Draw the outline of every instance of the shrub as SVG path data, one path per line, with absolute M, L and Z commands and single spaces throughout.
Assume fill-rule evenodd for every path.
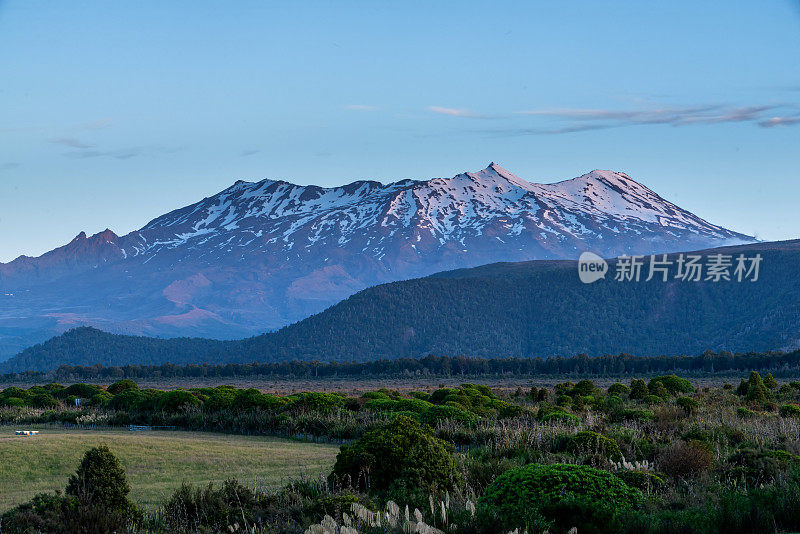
M 189 391 L 179 389 L 164 393 L 158 400 L 158 409 L 167 412 L 176 412 L 185 407 L 198 406 L 202 403 L 194 394 Z
M 788 467 L 788 463 L 768 454 L 764 451 L 748 448 L 737 450 L 728 460 L 729 464 L 734 468 L 729 472 L 729 476 L 736 478 L 742 478 L 748 483 L 753 485 L 772 482 L 783 471 Z
M 752 371 L 747 383 L 747 391 L 745 397 L 745 401 L 751 403 L 765 403 L 769 398 L 768 392 L 758 372 Z
M 648 493 L 661 489 L 665 483 L 664 479 L 655 474 L 641 470 L 635 470 L 634 469 L 617 471 L 615 474 L 627 484 L 632 487 Z
M 498 477 L 487 489 L 479 502 L 482 511 L 493 517 L 502 528 L 507 530 L 525 525 L 533 512 L 537 511 L 549 519 L 561 514 L 555 513 L 561 503 L 578 502 L 588 504 L 582 509 L 597 510 L 602 515 L 604 507 L 610 507 L 617 510 L 629 508 L 642 502 L 642 495 L 640 491 L 627 485 L 619 478 L 610 473 L 585 466 L 562 464 L 545 465 L 531 464 L 527 466 L 510 469 Z
M 658 384 L 662 384 L 670 395 L 675 395 L 679 393 L 691 393 L 695 390 L 689 381 L 673 374 L 671 375 L 661 376 L 651 379 L 648 385 L 649 391 L 653 394 L 657 394 Z
M 208 399 L 203 404 L 203 409 L 208 412 L 213 412 L 225 409 L 231 408 L 237 395 L 237 390 L 229 388 L 214 388 L 214 390 L 210 393 Z
M 556 412 L 551 412 L 543 416 L 540 421 L 545 424 L 556 424 L 556 423 L 568 426 L 580 426 L 582 422 L 580 418 L 573 414 L 565 412 L 555 411 Z
M 687 415 L 693 414 L 696 410 L 699 404 L 696 400 L 690 397 L 684 397 L 679 397 L 676 401 L 676 405 L 684 410 Z
M 103 391 L 101 387 L 82 383 L 77 383 L 69 386 L 62 392 L 66 395 L 70 395 L 81 398 L 90 399 L 96 394 L 100 393 Z
M 779 410 L 779 416 L 787 418 L 789 417 L 796 418 L 800 417 L 800 406 L 793 404 L 788 404 L 786 405 L 782 405 Z
M 571 395 L 588 396 L 594 394 L 595 386 L 592 380 L 584 379 L 577 382 L 570 392 Z
M 127 379 L 122 379 L 111 384 L 106 390 L 113 395 L 119 394 L 120 392 L 131 389 L 134 390 L 140 390 L 139 386 L 133 380 Z
M 756 414 L 753 411 L 747 408 L 742 406 L 737 409 L 737 415 L 739 418 L 743 418 L 743 419 L 752 417 Z
M 713 463 L 713 458 L 711 453 L 705 445 L 697 441 L 679 441 L 672 444 L 667 448 L 661 452 L 658 458 L 658 467 L 668 475 L 675 478 L 687 478 L 696 476 L 710 469 Z
M 586 430 L 579 432 L 571 438 L 569 448 L 571 452 L 578 454 L 600 455 L 600 457 L 615 460 L 619 460 L 622 456 L 619 446 L 614 439 L 604 436 L 596 432 Z
M 119 410 L 132 411 L 144 409 L 153 404 L 154 396 L 145 391 L 130 389 L 126 389 L 113 397 L 109 402 L 109 407 Z
M 664 398 L 660 397 L 656 395 L 647 395 L 644 399 L 645 402 L 650 405 L 659 405 L 664 403 Z
M 116 457 L 107 446 L 101 445 L 86 452 L 75 474 L 70 476 L 65 493 L 76 498 L 81 508 L 81 514 L 85 520 L 98 521 L 100 517 L 111 530 L 123 530 L 123 526 L 138 516 L 137 508 L 128 498 L 130 487 L 127 481 L 124 469 Z
M 620 396 L 624 395 L 628 395 L 631 393 L 631 389 L 623 384 L 619 383 L 615 383 L 608 387 L 607 391 L 608 395 L 616 395 Z
M 240 391 L 236 394 L 231 406 L 236 409 L 275 409 L 285 405 L 289 402 L 284 398 L 273 395 L 263 394 L 258 390 L 254 388 Z M 227 393 L 219 393 L 217 399 L 221 403 L 223 398 L 227 400 Z M 294 398 L 294 406 L 300 406 L 303 401 L 298 398 Z
M 426 491 L 450 488 L 456 473 L 451 444 L 435 437 L 432 430 L 407 417 L 397 416 L 389 425 L 366 432 L 353 446 L 342 445 L 332 472 L 338 477 L 349 477 L 353 484 L 360 480 L 362 474 L 368 475 L 370 488 L 380 491 L 388 490 L 394 486 L 401 485 Z
M 77 503 L 75 497 L 59 495 L 59 493 L 51 494 L 42 493 L 35 496 L 28 502 L 20 505 L 0 516 L 0 524 L 3 528 L 3 532 L 22 533 L 67 533 L 70 524 L 75 522 Z
M 30 402 L 32 406 L 40 408 L 53 408 L 59 406 L 59 402 L 51 395 L 47 393 L 39 393 L 41 394 L 34 395 Z
M 631 392 L 629 396 L 632 399 L 643 399 L 648 393 L 647 385 L 644 380 L 640 379 L 632 379 L 631 384 Z
M 278 402 L 287 402 L 285 408 L 297 411 L 310 411 L 329 412 L 333 410 L 344 406 L 344 399 L 342 396 L 330 393 L 308 392 L 304 392 L 291 395 Z M 276 400 L 279 397 L 269 396 Z
M 226 480 L 218 490 L 211 484 L 204 488 L 193 488 L 185 483 L 170 496 L 164 507 L 164 518 L 170 532 L 233 532 L 231 525 L 244 523 L 245 525 L 257 523 L 259 512 L 263 505 L 255 493 L 235 480 Z
M 777 382 L 774 378 L 771 373 L 768 373 L 764 379 L 763 382 L 765 387 L 769 389 L 773 389 L 779 386 Z
M 465 423 L 471 423 L 476 420 L 476 416 L 464 409 L 453 406 L 434 405 L 420 415 L 420 422 L 434 427 L 438 421 L 445 420 L 455 421 Z

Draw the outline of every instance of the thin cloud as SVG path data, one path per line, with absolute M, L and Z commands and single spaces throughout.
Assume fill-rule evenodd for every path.
M 379 110 L 379 107 L 375 106 L 358 104 L 351 104 L 344 107 L 346 110 L 361 111 L 375 111 Z
M 0 164 L 0 171 L 11 170 L 16 168 L 20 166 L 20 164 L 16 162 L 7 162 L 3 164 Z
M 483 132 L 500 135 L 529 135 L 560 134 L 643 125 L 668 125 L 676 127 L 705 124 L 736 123 L 753 123 L 765 127 L 796 124 L 798 120 L 795 115 L 767 119 L 765 115 L 779 109 L 796 109 L 791 106 L 783 104 L 736 107 L 716 104 L 710 105 L 674 108 L 640 109 L 629 109 L 617 110 L 586 108 L 560 108 L 525 110 L 513 114 L 519 117 L 536 117 L 547 120 L 556 121 L 555 125 L 536 127 L 497 129 Z
M 254 155 L 260 152 L 259 150 L 245 150 L 240 153 L 241 158 L 242 157 L 246 157 Z
M 456 117 L 469 118 L 484 118 L 484 116 L 475 113 L 469 110 L 436 106 L 429 106 L 428 110 L 434 113 L 439 114 Z
M 80 159 L 99 158 L 110 158 L 120 160 L 125 160 L 146 155 L 163 154 L 169 154 L 179 151 L 180 149 L 154 145 L 156 146 L 147 146 L 133 147 L 114 150 L 83 150 L 66 153 L 67 157 Z
M 50 139 L 49 138 L 49 142 L 56 144 L 58 144 L 72 148 L 81 149 L 85 149 L 92 148 L 92 145 L 87 144 L 73 137 L 59 137 Z
M 110 126 L 114 123 L 113 119 L 109 118 L 104 118 L 98 120 L 85 123 L 82 126 L 83 129 L 90 130 L 94 130 L 106 128 Z
M 758 125 L 765 128 L 769 128 L 783 126 L 789 126 L 793 125 L 800 124 L 800 116 L 789 116 L 787 117 L 773 117 L 759 122 Z

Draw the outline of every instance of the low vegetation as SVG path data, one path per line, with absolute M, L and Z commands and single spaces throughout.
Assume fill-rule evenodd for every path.
M 150 507 L 137 506 L 134 472 L 121 476 L 125 448 L 111 441 L 108 449 L 92 449 L 74 467 L 76 475 L 63 479 L 65 494 L 41 494 L 5 512 L 1 532 L 86 532 L 128 531 L 132 532 L 409 533 L 487 534 L 500 532 L 563 533 L 576 527 L 578 533 L 647 533 L 788 532 L 800 530 L 800 383 L 751 372 L 737 386 L 701 387 L 671 373 L 598 388 L 590 379 L 501 393 L 475 383 L 425 392 L 402 393 L 386 389 L 370 391 L 358 397 L 326 393 L 302 393 L 280 396 L 226 386 L 167 391 L 140 389 L 134 381 L 121 380 L 105 388 L 84 384 L 11 387 L 0 392 L 0 421 L 17 424 L 65 422 L 74 425 L 168 424 L 186 430 L 222 431 L 227 433 L 283 435 L 340 443 L 339 453 L 324 477 L 300 477 L 269 489 L 242 478 L 212 485 L 184 484 Z M 89 473 L 103 473 L 102 491 L 88 491 Z

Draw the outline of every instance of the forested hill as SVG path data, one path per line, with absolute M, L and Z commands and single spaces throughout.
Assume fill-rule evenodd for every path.
M 698 354 L 707 350 L 741 352 L 797 348 L 800 337 L 800 241 L 746 245 L 717 250 L 729 254 L 762 255 L 758 281 L 684 281 L 657 277 L 649 282 L 615 282 L 613 262 L 607 278 L 588 285 L 579 282 L 575 262 L 530 262 L 498 264 L 437 274 L 431 277 L 381 285 L 360 292 L 321 313 L 272 333 L 237 341 L 224 342 L 189 338 L 165 340 L 106 334 L 90 328 L 77 329 L 26 350 L 0 366 L 0 372 L 52 369 L 61 365 L 191 363 L 261 362 L 294 360 L 359 361 L 431 354 L 462 355 L 481 357 L 525 357 L 585 354 L 592 356 L 605 354 L 664 355 Z M 647 277 L 647 263 L 641 279 Z M 703 251 L 706 256 L 718 251 Z

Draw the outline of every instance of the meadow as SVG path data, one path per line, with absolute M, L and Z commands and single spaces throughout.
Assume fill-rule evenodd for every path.
M 73 429 L 50 425 L 25 425 L 25 429 L 40 430 L 37 436 L 14 436 L 14 427 L 0 426 L 0 511 L 4 511 L 28 500 L 38 493 L 64 489 L 66 479 L 76 468 L 86 450 L 104 443 L 112 448 L 125 469 L 132 488 L 131 497 L 135 503 L 145 508 L 155 508 L 184 482 L 203 487 L 211 482 L 217 485 L 233 477 L 252 487 L 264 489 L 274 488 L 290 480 L 304 477 L 315 478 L 329 473 L 339 447 L 329 444 L 307 443 L 275 437 L 231 435 L 207 432 L 165 431 L 132 432 L 126 429 Z
M 40 494 L 2 514 L 2 532 L 55 532 L 208 533 L 245 531 L 264 534 L 431 534 L 566 533 L 576 527 L 581 534 L 732 534 L 800 532 L 800 381 L 751 371 L 725 382 L 665 375 L 619 380 L 541 380 L 514 388 L 450 382 L 422 390 L 381 388 L 365 391 L 271 393 L 228 385 L 165 390 L 143 387 L 128 378 L 106 385 L 51 383 L 27 387 L 10 386 L 0 391 L 0 430 L 40 425 L 51 434 L 0 442 L 2 465 L 13 465 L 0 487 L 25 487 L 27 470 L 41 473 L 51 481 L 31 492 L 67 486 L 66 494 Z M 181 431 L 141 434 L 107 428 L 132 425 L 172 425 Z M 208 487 L 209 479 L 225 482 Z

